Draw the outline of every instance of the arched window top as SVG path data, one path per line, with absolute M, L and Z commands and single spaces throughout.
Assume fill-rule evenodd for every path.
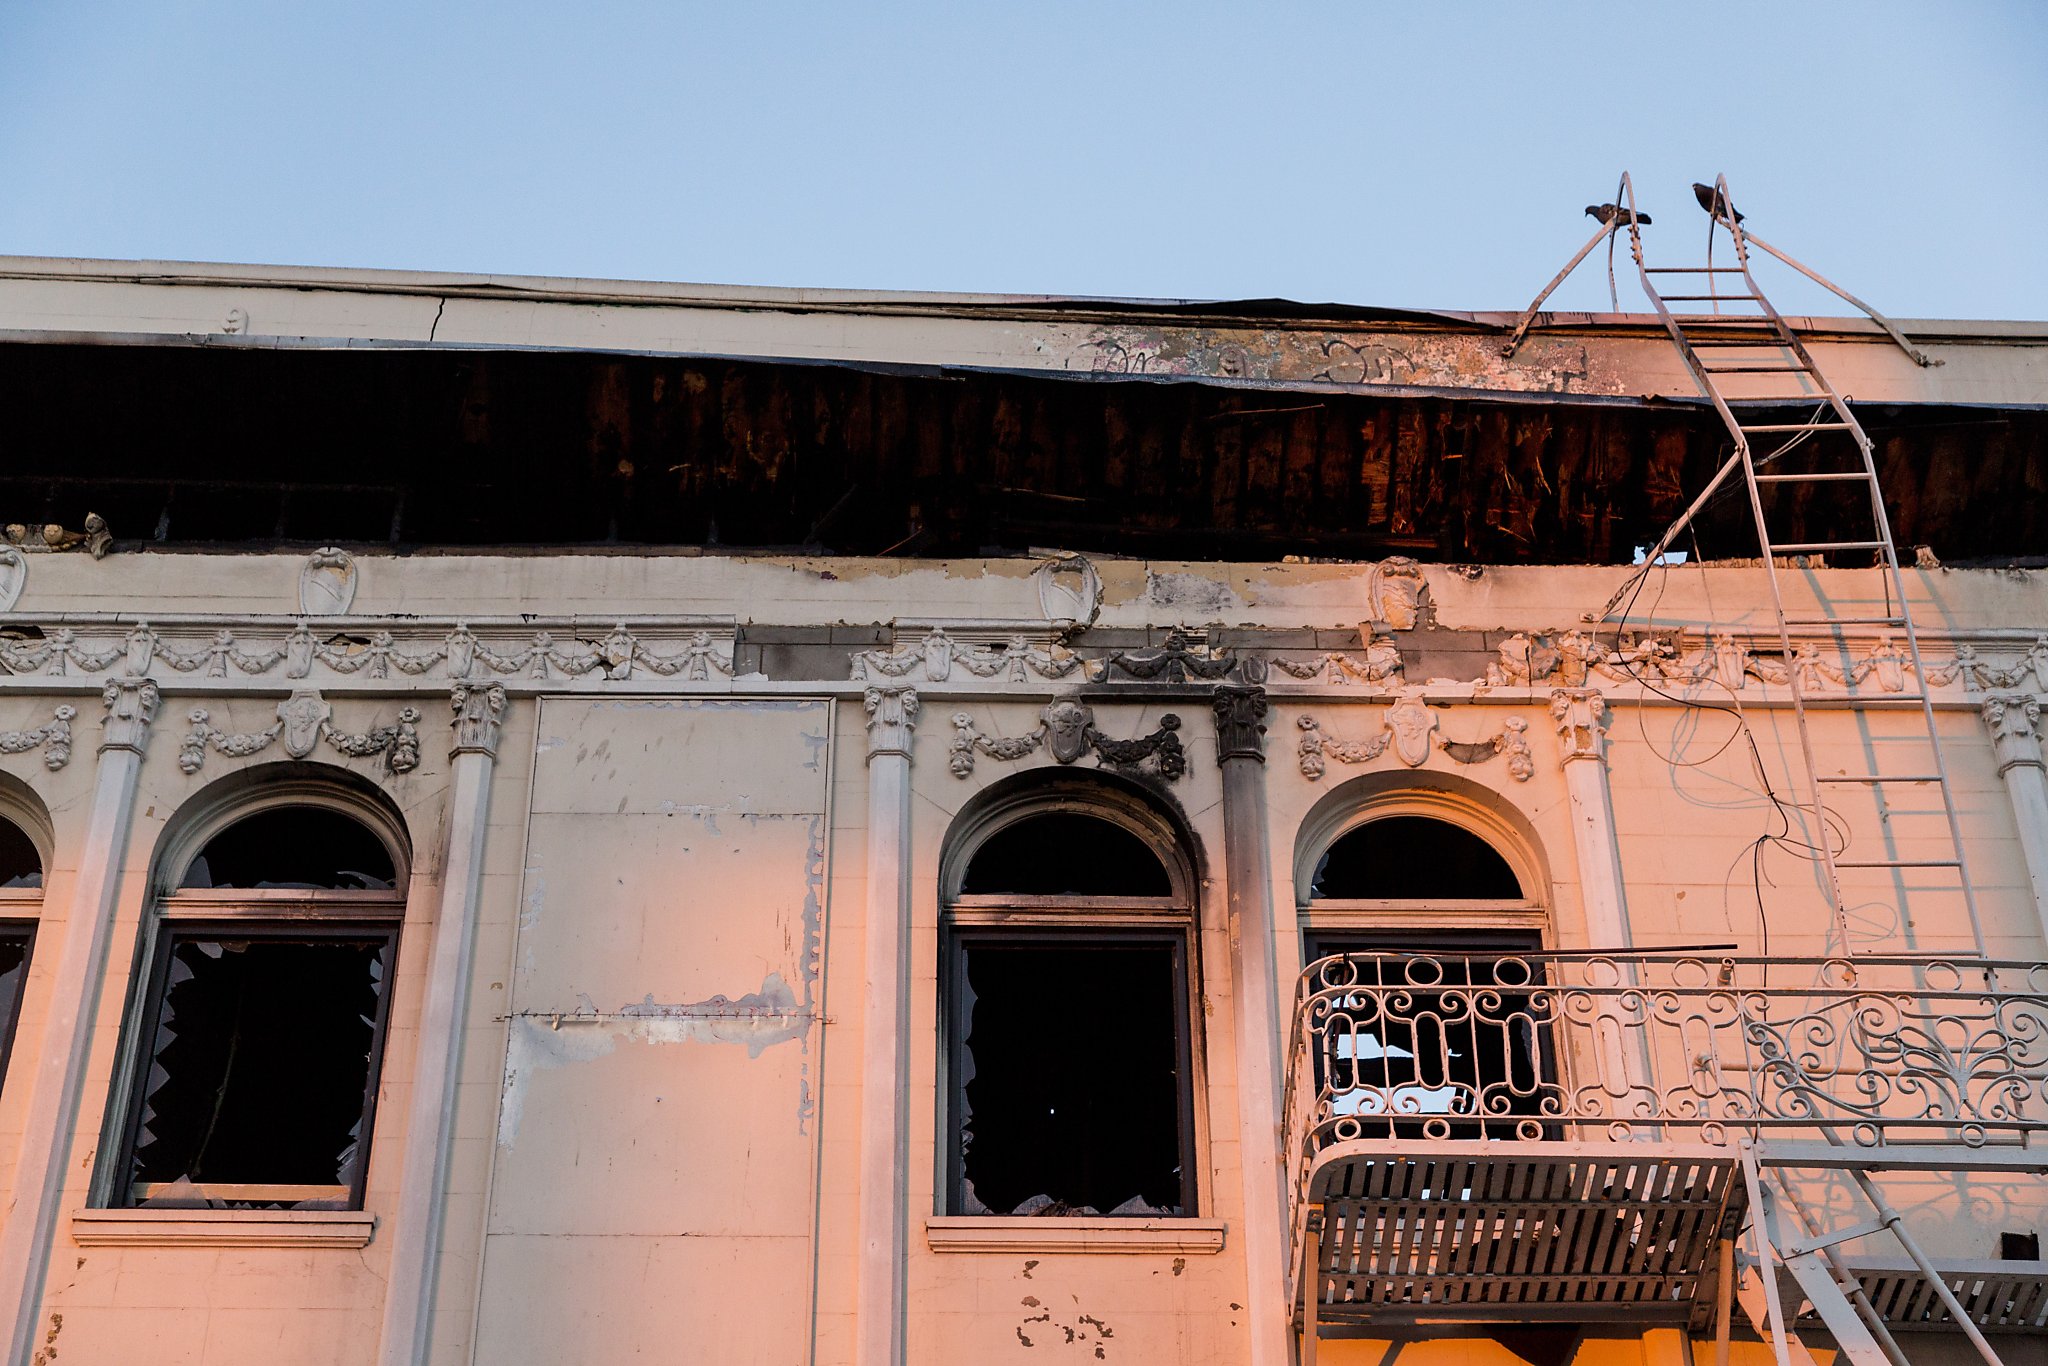
M 1130 828 L 1096 813 L 1078 810 L 1049 810 L 1027 814 L 996 829 L 974 849 L 959 887 L 962 895 L 1169 897 L 1174 893 L 1171 880 L 1159 854 Z
M 1128 899 L 1185 911 L 1193 906 L 1195 881 L 1187 840 L 1177 819 L 1149 794 L 1110 775 L 1063 773 L 1021 776 L 984 790 L 960 812 L 947 836 L 941 866 L 941 897 L 947 903 L 1016 899 L 1085 902 Z
M 398 872 L 391 850 L 377 834 L 346 813 L 328 806 L 292 805 L 264 808 L 234 820 L 206 841 L 189 862 L 177 884 L 179 890 L 231 889 L 392 890 L 398 886 Z
M 25 831 L 4 816 L 0 816 L 0 890 L 36 890 L 42 888 L 44 875 L 40 852 Z
M 1310 899 L 1375 900 L 1516 900 L 1526 895 L 1514 870 L 1501 853 L 1476 833 L 1450 822 L 1420 815 L 1391 815 L 1360 824 L 1333 841 L 1317 862 L 1309 891 Z

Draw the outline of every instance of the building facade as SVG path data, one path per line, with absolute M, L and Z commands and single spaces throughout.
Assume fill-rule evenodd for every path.
M 2011 324 L 1915 324 L 1925 369 L 1860 321 L 1800 324 L 1877 445 L 1918 643 L 1910 650 L 1867 556 L 1787 562 L 1788 617 L 1850 623 L 1782 639 L 1745 502 L 1710 505 L 1671 562 L 1630 568 L 1721 462 L 1725 437 L 1654 318 L 1547 316 L 1512 358 L 1499 345 L 1513 318 L 1260 306 L 693 290 L 597 283 L 18 260 L 0 265 L 0 514 L 0 1028 L 0 1318 L 16 1363 L 1029 1362 L 1655 1362 L 1868 1358 L 1900 1341 L 1912 1361 L 2036 1360 L 2047 1322 L 2048 782 L 2037 725 L 2048 682 L 2048 330 Z M 1823 489 L 1776 505 L 1810 543 L 1843 541 L 1845 512 Z M 1910 750 L 1927 694 L 1942 781 Z

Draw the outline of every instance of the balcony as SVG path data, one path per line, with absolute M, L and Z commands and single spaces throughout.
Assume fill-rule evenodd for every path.
M 1290 1057 L 1285 1134 L 1295 1259 L 1294 1301 L 1308 1357 L 1316 1338 L 1462 1332 L 1486 1323 L 1669 1326 L 1726 1335 L 1737 1265 L 1735 1246 L 1760 1198 L 1775 1212 L 1763 1224 L 1787 1313 L 1815 1312 L 1827 1296 L 1802 1276 L 1827 1259 L 1834 1283 L 1882 1284 L 1885 1307 L 1860 1300 L 1855 1312 L 1891 1327 L 1932 1327 L 1943 1320 L 1930 1272 L 1958 1283 L 1933 1262 L 1858 1265 L 1841 1250 L 1886 1228 L 1882 1219 L 1830 1235 L 1781 1178 L 1790 1169 L 1824 1168 L 1856 1174 L 1893 1167 L 2048 1172 L 2036 1134 L 2048 1129 L 2048 965 L 1919 957 L 1766 959 L 1676 954 L 1345 953 L 1316 961 L 1303 972 Z M 1966 1301 L 1969 1319 L 1983 1328 L 2040 1331 L 2042 1312 L 2007 1312 L 2013 1296 L 2043 1297 L 2048 1265 L 2011 1261 L 1997 1307 Z

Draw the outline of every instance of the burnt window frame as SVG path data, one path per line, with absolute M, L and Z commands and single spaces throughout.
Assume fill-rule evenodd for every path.
M 5 804 L 0 804 L 0 821 L 17 831 L 35 853 L 41 872 L 41 885 L 31 888 L 0 888 L 0 937 L 20 937 L 23 945 L 20 978 L 13 1000 L 0 1009 L 0 1089 L 4 1087 L 34 958 L 35 947 L 49 874 L 49 854 L 30 826 Z
M 1209 1184 L 1203 1180 L 1202 1156 L 1207 1150 L 1204 1048 L 1200 1007 L 1199 910 L 1188 836 L 1144 796 L 1077 775 L 1063 774 L 1011 794 L 958 822 L 947 838 L 940 875 L 938 1155 L 941 1179 L 934 1204 L 937 1216 L 993 1219 L 1025 1217 L 1006 1211 L 966 1209 L 961 1117 L 965 1112 L 967 950 L 974 944 L 1097 947 L 1168 946 L 1172 954 L 1174 1055 L 1178 1082 L 1175 1112 L 1181 1188 L 1178 1213 L 1062 1215 L 1058 1218 L 1179 1220 L 1204 1218 Z M 1166 872 L 1169 890 L 1165 896 L 968 894 L 959 891 L 974 856 L 992 835 L 1038 816 L 1057 813 L 1084 814 L 1123 827 L 1158 857 Z
M 1435 788 L 1381 791 L 1306 824 L 1295 867 L 1298 930 L 1304 983 L 1310 967 L 1323 958 L 1347 951 L 1440 959 L 1495 959 L 1544 954 L 1556 948 L 1549 909 L 1540 892 L 1547 882 L 1525 834 L 1475 800 Z M 1375 821 L 1414 816 L 1441 822 L 1480 840 L 1504 861 L 1523 895 L 1515 898 L 1482 898 L 1448 895 L 1396 898 L 1349 898 L 1312 895 L 1318 869 L 1335 844 Z M 1533 1065 L 1544 1085 L 1561 1085 L 1564 1058 L 1554 1031 L 1545 1031 L 1537 1040 Z M 1513 1137 L 1485 1131 L 1498 1125 L 1464 1120 L 1482 1133 L 1459 1132 L 1461 1137 Z M 1544 1137 L 1561 1137 L 1555 1125 L 1544 1125 Z
M 145 1211 L 183 1208 L 148 1204 L 132 1179 L 174 949 L 183 940 L 216 937 L 268 942 L 382 939 L 383 979 L 372 1027 L 357 1145 L 344 1194 L 308 1207 L 303 1201 L 233 1193 L 237 1186 L 258 1187 L 258 1183 L 203 1183 L 204 1208 L 361 1211 L 365 1205 L 377 1107 L 408 904 L 411 865 L 402 827 L 394 816 L 316 778 L 277 782 L 250 800 L 229 803 L 194 823 L 159 858 L 128 1008 L 120 1082 L 109 1095 L 106 1158 L 95 1184 L 93 1207 Z M 189 866 L 217 836 L 244 819 L 265 812 L 292 807 L 320 808 L 349 818 L 379 840 L 391 859 L 394 876 L 391 889 L 259 888 L 181 888 Z

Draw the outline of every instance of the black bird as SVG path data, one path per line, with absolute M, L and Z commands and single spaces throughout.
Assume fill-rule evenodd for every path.
M 1703 210 L 1717 218 L 1723 218 L 1727 212 L 1732 212 L 1734 221 L 1740 224 L 1746 216 L 1739 211 L 1733 211 L 1731 206 L 1715 187 L 1695 182 L 1692 186 L 1695 196 Z
M 1595 218 L 1603 225 L 1617 226 L 1626 226 L 1632 221 L 1646 226 L 1652 223 L 1651 216 L 1645 213 L 1633 213 L 1629 210 L 1611 203 L 1586 206 L 1585 213 Z

